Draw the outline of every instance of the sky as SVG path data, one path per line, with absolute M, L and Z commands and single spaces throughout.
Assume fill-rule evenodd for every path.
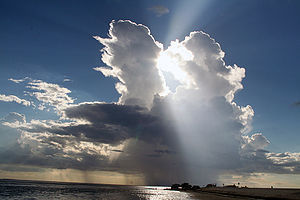
M 300 26 L 300 2 L 296 0 L 224 0 L 162 0 L 44 1 L 29 1 L 0 0 L 0 178 L 143 185 L 160 185 L 186 181 L 196 184 L 204 185 L 208 183 L 227 184 L 238 183 L 255 187 L 300 187 L 300 136 L 299 132 L 300 106 L 299 78 Z

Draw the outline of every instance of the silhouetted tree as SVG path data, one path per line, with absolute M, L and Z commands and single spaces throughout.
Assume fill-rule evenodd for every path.
M 191 190 L 192 186 L 188 183 L 183 183 L 182 185 L 181 183 L 182 190 Z
M 195 184 L 192 188 L 192 190 L 196 190 L 200 189 L 200 186 L 196 185 Z
M 171 187 L 172 190 L 179 190 L 180 184 L 173 184 Z

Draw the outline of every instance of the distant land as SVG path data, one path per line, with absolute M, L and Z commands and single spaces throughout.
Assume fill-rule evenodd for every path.
M 187 192 L 191 192 L 195 198 L 203 200 L 220 200 L 243 199 L 255 199 L 278 200 L 300 200 L 300 189 L 278 188 L 257 188 L 239 187 L 235 185 L 231 185 L 220 187 L 215 186 L 217 185 L 212 184 L 208 184 L 206 187 L 192 186 L 187 183 L 180 184 L 173 184 L 170 189 Z

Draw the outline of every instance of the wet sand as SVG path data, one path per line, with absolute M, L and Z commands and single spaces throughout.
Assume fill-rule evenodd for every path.
M 191 192 L 194 198 L 204 200 L 225 200 L 250 199 L 282 200 L 300 200 L 300 189 L 281 189 L 259 188 L 228 188 L 219 187 L 215 188 L 203 188 L 195 192 Z

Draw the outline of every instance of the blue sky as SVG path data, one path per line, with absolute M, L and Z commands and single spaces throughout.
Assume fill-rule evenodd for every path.
M 153 37 L 167 49 L 171 41 L 177 39 L 181 41 L 193 31 L 203 31 L 207 33 L 218 42 L 225 53 L 224 60 L 228 66 L 236 64 L 246 70 L 246 75 L 242 82 L 244 89 L 236 93 L 234 101 L 241 106 L 251 105 L 255 113 L 252 124 L 252 130 L 250 135 L 258 132 L 263 134 L 270 142 L 267 150 L 274 153 L 287 152 L 300 152 L 299 142 L 300 138 L 299 130 L 300 108 L 295 103 L 300 101 L 300 94 L 299 90 L 300 80 L 299 75 L 300 71 L 298 57 L 300 50 L 300 16 L 299 12 L 300 2 L 296 0 L 261 0 L 243 1 L 237 0 L 219 1 L 215 0 L 187 1 L 160 0 L 128 1 L 116 0 L 104 1 L 1 1 L 0 2 L 0 94 L 13 95 L 25 100 L 28 96 L 24 95 L 25 82 L 17 84 L 7 79 L 11 78 L 16 79 L 29 78 L 59 85 L 70 90 L 69 96 L 75 99 L 75 103 L 100 101 L 105 102 L 117 102 L 121 95 L 116 90 L 114 84 L 118 82 L 118 77 L 106 77 L 92 68 L 106 66 L 101 59 L 101 51 L 103 45 L 96 41 L 93 36 L 107 37 L 110 21 L 115 20 L 130 20 L 138 24 L 143 24 L 149 28 Z M 36 119 L 58 119 L 54 111 L 49 112 L 33 109 L 16 103 L 0 101 L 0 118 L 4 118 L 10 111 L 25 114 L 27 120 Z M 15 141 L 16 134 L 11 138 L 4 133 L 0 140 Z M 159 10 L 155 6 L 159 6 L 163 10 Z

